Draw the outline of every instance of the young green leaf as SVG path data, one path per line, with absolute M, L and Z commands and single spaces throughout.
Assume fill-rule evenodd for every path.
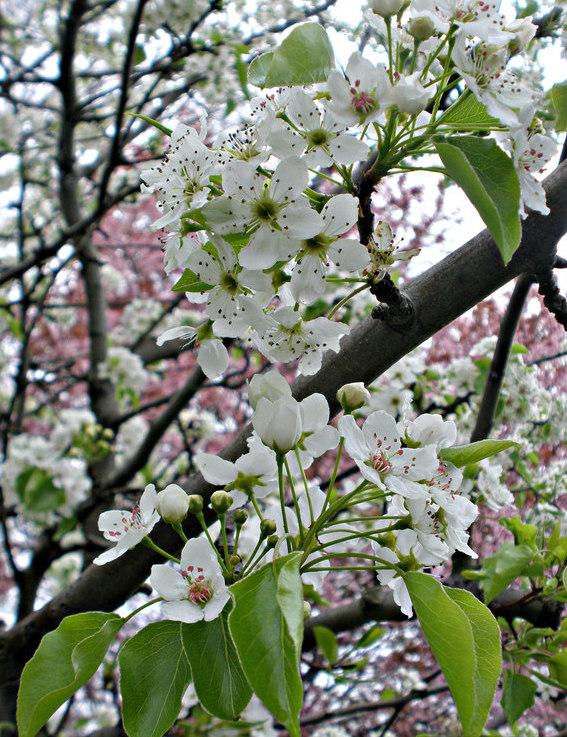
M 509 670 L 505 670 L 503 676 L 503 686 L 501 700 L 501 705 L 509 724 L 513 725 L 525 711 L 531 707 L 534 703 L 537 687 L 533 680 L 519 673 Z
M 468 591 L 446 588 L 431 576 L 416 572 L 410 572 L 405 575 L 405 581 L 418 618 L 431 649 L 444 674 L 456 704 L 463 731 L 464 737 L 478 737 L 481 733 L 493 700 L 501 669 L 500 629 L 491 612 Z
M 229 616 L 229 626 L 246 678 L 257 695 L 274 717 L 286 727 L 291 737 L 300 737 L 299 714 L 302 703 L 302 685 L 299 668 L 303 628 L 303 605 L 302 586 L 299 573 L 300 553 L 293 553 L 276 560 L 231 586 L 231 591 L 235 604 Z
M 16 492 L 27 510 L 37 513 L 51 512 L 59 508 L 65 501 L 66 496 L 63 488 L 56 486 L 50 473 L 44 469 L 34 467 L 30 467 L 23 470 L 16 479 Z
M 480 586 L 484 595 L 484 599 L 487 604 L 491 601 L 530 566 L 538 553 L 526 544 L 517 545 L 507 542 L 501 546 L 497 552 L 484 558 L 480 580 Z
M 520 189 L 519 180 L 512 161 L 493 139 L 473 136 L 462 136 L 435 139 L 435 146 L 449 176 L 462 188 L 485 222 L 500 252 L 504 264 L 507 265 L 521 242 L 521 225 L 519 212 L 520 200 Z
M 181 276 L 172 288 L 172 291 L 179 292 L 203 292 L 211 290 L 213 286 L 201 281 L 197 275 L 191 269 L 186 268 Z
M 337 639 L 335 633 L 327 627 L 321 626 L 314 626 L 313 630 L 317 644 L 319 650 L 326 659 L 331 665 L 337 661 L 338 655 Z
M 122 715 L 124 728 L 129 737 L 161 737 L 173 725 L 180 711 L 182 697 L 191 679 L 191 671 L 183 634 L 184 628 L 188 626 L 180 622 L 160 621 L 149 625 L 127 640 L 119 652 L 118 661 L 120 669 L 120 687 L 122 698 Z
M 110 645 L 123 623 L 123 619 L 117 615 L 103 612 L 87 612 L 66 617 L 55 630 L 44 636 L 38 648 L 23 670 L 17 701 L 17 722 L 20 737 L 34 737 L 55 711 L 92 677 L 102 661 Z
M 147 116 L 130 112 L 125 113 L 132 117 L 138 118 L 143 121 L 159 130 L 167 136 L 171 136 L 173 131 L 159 122 Z
M 251 698 L 252 692 L 240 665 L 237 652 L 228 627 L 228 615 L 225 609 L 219 617 L 209 622 L 201 621 L 194 624 L 184 625 L 183 637 L 190 664 L 192 669 L 195 689 L 200 702 L 205 709 L 218 718 L 226 720 L 236 720 Z
M 470 464 L 477 463 L 481 460 L 495 455 L 509 448 L 516 447 L 520 445 L 514 441 L 504 440 L 492 440 L 488 439 L 479 441 L 462 446 L 454 446 L 442 449 L 439 453 L 439 457 L 443 460 L 449 462 L 458 467 L 462 467 Z
M 555 128 L 556 132 L 560 132 L 567 131 L 567 81 L 555 84 L 551 89 L 550 94 L 556 117 Z
M 268 52 L 253 60 L 249 67 L 248 78 L 250 83 L 262 88 L 269 87 L 303 85 L 326 81 L 330 72 L 334 65 L 334 53 L 325 29 L 319 23 L 309 22 L 298 25 L 282 42 L 274 51 Z
M 443 127 L 456 128 L 460 130 L 466 130 L 473 131 L 497 129 L 503 127 L 499 120 L 491 116 L 487 111 L 485 106 L 470 92 L 465 92 L 450 106 L 435 123 Z

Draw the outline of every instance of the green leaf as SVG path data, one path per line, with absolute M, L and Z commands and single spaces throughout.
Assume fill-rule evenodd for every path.
M 456 704 L 465 737 L 478 737 L 481 733 L 493 700 L 501 669 L 500 629 L 491 612 L 468 591 L 445 588 L 431 576 L 416 572 L 410 572 L 405 575 L 405 581 L 418 618 L 431 649 L 444 674 Z
M 315 626 L 313 629 L 318 648 L 322 654 L 331 665 L 337 661 L 338 657 L 337 639 L 335 633 L 327 627 L 321 626 Z
M 562 687 L 567 688 L 567 650 L 556 654 L 549 658 L 548 663 L 549 673 L 556 681 L 560 683 Z
M 191 679 L 191 671 L 183 634 L 185 625 L 180 622 L 160 621 L 148 625 L 127 641 L 120 650 L 118 657 L 120 672 L 120 687 L 122 698 L 122 715 L 124 728 L 129 737 L 161 737 L 172 726 L 179 714 L 183 695 Z
M 65 490 L 55 485 L 51 475 L 48 471 L 35 467 L 28 467 L 19 474 L 16 480 L 16 492 L 27 510 L 37 513 L 41 513 L 50 512 L 55 510 L 65 503 Z
M 493 139 L 471 136 L 436 138 L 435 146 L 448 174 L 464 191 L 483 219 L 495 241 L 506 266 L 519 246 L 521 238 L 521 225 L 519 212 L 520 198 L 520 187 L 518 177 L 512 161 Z
M 141 44 L 136 44 L 135 46 L 132 63 L 135 66 L 143 62 L 146 58 L 146 54 L 144 49 Z
M 386 633 L 386 629 L 378 625 L 374 625 L 362 636 L 356 644 L 356 648 L 366 648 L 371 646 L 377 641 Z
M 128 112 L 125 114 L 139 119 L 154 127 L 159 130 L 167 136 L 171 136 L 173 131 L 159 122 L 147 116 L 130 112 Z
M 88 612 L 65 617 L 56 629 L 43 637 L 38 648 L 23 670 L 17 701 L 17 722 L 20 737 L 34 737 L 55 711 L 92 677 L 102 661 L 110 645 L 123 623 L 123 619 L 117 615 L 101 612 Z
M 470 464 L 477 463 L 481 460 L 495 455 L 509 448 L 515 447 L 519 447 L 519 444 L 513 441 L 501 440 L 493 440 L 487 439 L 461 446 L 455 446 L 441 449 L 438 455 L 443 460 L 449 462 L 458 467 L 462 467 Z
M 502 123 L 488 113 L 485 106 L 470 92 L 464 92 L 445 112 L 438 120 L 439 125 L 454 128 L 461 130 L 473 131 L 486 130 L 503 127 Z
M 334 66 L 334 53 L 325 29 L 319 23 L 307 22 L 296 26 L 293 30 L 274 51 L 266 52 L 252 61 L 248 71 L 248 79 L 250 83 L 262 88 L 269 87 L 303 85 L 326 81 L 331 70 Z
M 536 540 L 539 531 L 537 526 L 532 524 L 522 522 L 521 518 L 517 515 L 513 517 L 502 519 L 500 522 L 502 526 L 509 530 L 514 536 L 514 541 L 516 545 L 526 544 L 531 546 L 532 548 L 537 549 Z
M 181 292 L 203 292 L 208 291 L 214 287 L 200 280 L 198 276 L 190 269 L 186 268 L 182 275 L 172 288 L 172 291 Z
M 559 132 L 567 131 L 567 81 L 555 84 L 550 91 L 550 95 L 556 117 L 555 130 Z
M 229 616 L 229 627 L 246 677 L 254 691 L 272 715 L 286 727 L 291 737 L 300 737 L 299 716 L 302 703 L 302 685 L 299 668 L 303 630 L 303 607 L 302 586 L 299 573 L 300 553 L 293 553 L 276 560 L 231 586 L 231 591 L 235 604 Z
M 226 720 L 235 720 L 247 705 L 252 695 L 252 691 L 241 668 L 237 652 L 228 627 L 228 614 L 225 609 L 219 617 L 209 622 L 201 621 L 197 623 L 184 626 L 183 636 L 193 675 L 195 689 L 200 702 L 205 709 L 216 717 Z
M 537 687 L 533 680 L 519 673 L 509 670 L 505 670 L 503 676 L 503 687 L 501 699 L 501 705 L 509 724 L 513 725 L 525 711 L 531 707 L 534 703 Z
M 502 591 L 519 576 L 520 576 L 538 554 L 530 547 L 526 545 L 515 545 L 506 541 L 497 552 L 484 558 L 480 581 L 480 586 L 483 591 L 486 604 L 491 601 Z

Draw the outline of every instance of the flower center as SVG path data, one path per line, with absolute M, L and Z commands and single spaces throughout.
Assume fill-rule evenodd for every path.
M 220 278 L 220 285 L 222 289 L 230 293 L 230 294 L 234 294 L 238 292 L 239 286 L 238 282 L 234 275 L 228 272 L 223 272 Z
M 277 217 L 280 207 L 277 202 L 266 196 L 253 202 L 252 212 L 256 219 L 262 222 L 271 222 Z
M 383 452 L 379 452 L 371 455 L 370 460 L 372 466 L 378 473 L 383 474 L 390 472 L 392 469 L 392 465 Z
M 322 257 L 326 255 L 328 247 L 332 243 L 333 239 L 330 238 L 323 233 L 321 233 L 311 238 L 304 241 L 303 242 L 304 251 L 310 255 L 318 255 Z
M 188 599 L 193 603 L 199 606 L 203 606 L 209 602 L 213 596 L 213 592 L 209 582 L 205 580 L 201 582 L 196 582 L 190 585 L 188 589 Z
M 187 594 L 188 600 L 197 605 L 203 607 L 213 598 L 214 591 L 210 581 L 205 576 L 203 568 L 190 565 L 187 568 L 181 571 L 181 575 L 186 579 L 188 585 Z
M 352 105 L 358 114 L 366 115 L 376 107 L 376 100 L 372 95 L 365 91 L 359 89 L 360 84 L 360 80 L 356 80 L 355 85 L 350 89 Z
M 308 132 L 307 137 L 308 143 L 312 146 L 321 146 L 329 142 L 329 135 L 327 131 L 323 129 L 316 129 Z

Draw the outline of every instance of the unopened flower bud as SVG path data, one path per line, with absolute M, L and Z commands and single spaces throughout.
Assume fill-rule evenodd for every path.
M 277 544 L 279 539 L 277 535 L 273 534 L 268 537 L 266 541 L 268 549 L 269 548 L 274 548 Z
M 193 494 L 188 496 L 188 510 L 193 514 L 197 515 L 201 513 L 203 509 L 203 497 L 197 494 Z
M 276 532 L 277 527 L 275 521 L 271 519 L 263 519 L 260 525 L 260 530 L 262 537 L 268 537 Z
M 311 606 L 309 602 L 305 601 L 303 601 L 303 616 L 304 620 L 308 620 L 311 615 Z
M 114 436 L 114 434 L 112 430 L 108 428 L 105 428 L 102 433 L 103 439 L 108 440 L 112 440 Z
M 265 398 L 274 401 L 283 397 L 291 397 L 291 389 L 287 381 L 278 371 L 274 369 L 264 374 L 255 374 L 250 381 L 248 387 L 248 395 L 250 404 L 254 410 L 260 398 Z
M 336 395 L 338 401 L 345 412 L 351 412 L 361 407 L 370 400 L 370 394 L 362 382 L 355 382 L 353 383 L 346 384 L 339 388 Z
M 233 503 L 233 499 L 231 495 L 224 491 L 220 490 L 213 493 L 211 497 L 211 506 L 214 511 L 219 515 L 226 513 Z
M 248 513 L 243 509 L 239 509 L 235 512 L 234 517 L 234 521 L 236 525 L 240 526 L 244 524 L 247 520 L 248 518 Z
M 418 41 L 425 41 L 435 34 L 435 26 L 429 17 L 423 16 L 418 16 L 411 19 L 408 25 L 408 31 L 411 36 Z
M 239 565 L 242 561 L 241 556 L 234 553 L 230 555 L 229 560 L 231 566 L 235 566 Z
M 155 506 L 156 510 L 165 522 L 172 524 L 178 524 L 184 520 L 187 514 L 189 506 L 189 497 L 182 488 L 175 484 L 170 484 L 163 490 L 157 494 Z
M 383 17 L 389 17 L 397 14 L 404 4 L 405 0 L 370 0 L 369 5 L 371 9 L 374 13 Z

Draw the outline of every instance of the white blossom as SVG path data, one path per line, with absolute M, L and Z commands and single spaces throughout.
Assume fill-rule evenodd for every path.
M 97 556 L 93 562 L 98 565 L 103 565 L 119 557 L 138 544 L 148 535 L 159 520 L 159 515 L 155 508 L 157 494 L 154 484 L 148 484 L 140 498 L 139 504 L 135 505 L 132 510 L 113 510 L 104 512 L 99 516 L 98 527 L 105 539 L 116 543 L 116 545 Z
M 180 570 L 176 570 L 166 564 L 152 565 L 150 584 L 164 600 L 161 608 L 166 619 L 188 623 L 193 623 L 201 620 L 210 621 L 218 617 L 230 598 L 218 560 L 208 541 L 202 537 L 190 539 L 185 545 L 181 553 Z
M 366 158 L 369 151 L 367 144 L 355 137 L 344 133 L 345 124 L 337 119 L 329 109 L 322 112 L 311 97 L 301 90 L 294 89 L 286 107 L 286 114 L 292 124 L 279 118 L 274 121 L 269 138 L 274 154 L 282 159 L 295 155 L 302 156 L 304 161 L 311 167 L 330 167 L 334 162 L 340 164 L 351 164 Z
M 387 93 L 389 84 L 386 70 L 383 65 L 375 65 L 362 57 L 359 53 L 355 52 L 350 57 L 345 71 L 346 77 L 336 70 L 332 70 L 329 76 L 327 84 L 331 99 L 328 107 L 338 119 L 349 125 L 366 122 L 379 121 L 387 105 Z

